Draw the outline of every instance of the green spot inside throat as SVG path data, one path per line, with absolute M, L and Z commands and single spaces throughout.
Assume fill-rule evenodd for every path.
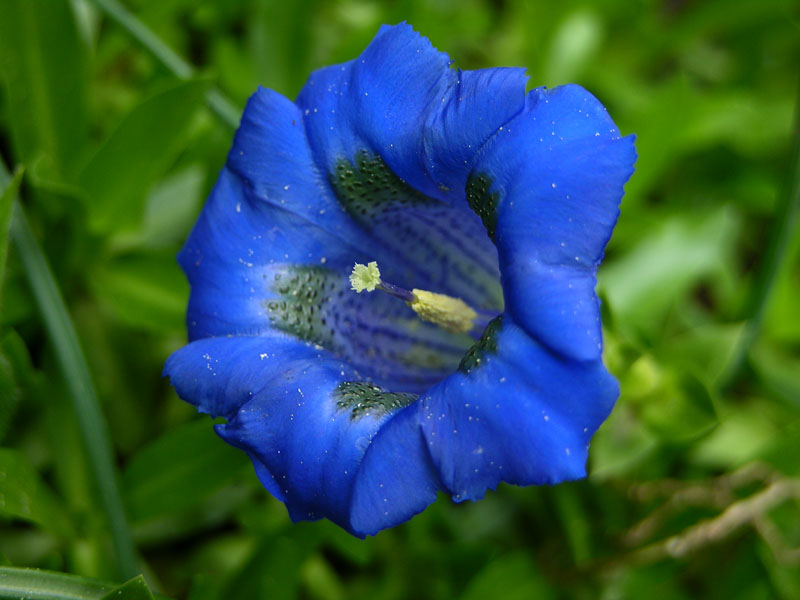
M 502 328 L 502 315 L 491 320 L 484 331 L 481 337 L 466 353 L 462 359 L 459 366 L 459 370 L 466 374 L 479 367 L 486 361 L 488 355 L 497 353 L 498 349 L 498 335 Z
M 468 203 L 470 207 L 480 218 L 491 240 L 495 241 L 495 233 L 497 225 L 497 210 L 500 196 L 498 192 L 491 193 L 489 192 L 492 182 L 487 174 L 473 174 L 468 177 L 465 191 Z
M 363 227 L 369 228 L 375 218 L 395 209 L 407 209 L 414 206 L 439 204 L 439 202 L 415 190 L 393 173 L 380 156 L 361 151 L 356 154 L 354 162 L 344 159 L 339 160 L 329 178 L 332 186 L 340 203 L 352 218 Z
M 270 322 L 273 327 L 297 337 L 302 340 L 331 348 L 333 344 L 333 324 L 327 310 L 332 295 L 345 293 L 339 277 L 326 268 L 320 267 L 293 267 L 275 274 L 271 287 L 280 298 L 265 302 Z
M 413 403 L 417 398 L 417 394 L 387 392 L 372 384 L 361 382 L 341 382 L 334 391 L 334 397 L 338 408 L 344 411 L 350 411 L 350 418 L 354 420 L 370 415 L 378 417 L 391 413 Z

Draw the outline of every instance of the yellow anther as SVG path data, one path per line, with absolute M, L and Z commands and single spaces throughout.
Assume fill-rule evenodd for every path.
M 415 298 L 407 304 L 415 311 L 422 320 L 432 322 L 446 330 L 455 333 L 463 333 L 468 332 L 473 328 L 474 322 L 478 315 L 474 310 L 461 299 L 425 290 L 413 289 L 412 293 Z

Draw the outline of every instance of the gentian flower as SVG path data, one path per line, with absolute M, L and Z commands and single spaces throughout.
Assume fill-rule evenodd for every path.
M 180 397 L 226 423 L 215 426 L 219 436 L 249 454 L 261 483 L 286 506 L 292 520 L 328 519 L 361 537 L 408 520 L 445 492 L 458 502 L 478 499 L 502 481 L 517 485 L 549 484 L 584 477 L 589 440 L 614 405 L 619 386 L 601 362 L 601 327 L 595 275 L 618 215 L 618 206 L 635 160 L 633 137 L 622 137 L 600 102 L 575 84 L 525 93 L 526 77 L 520 68 L 455 71 L 448 58 L 406 24 L 383 28 L 358 59 L 314 72 L 294 103 L 272 90 L 260 89 L 249 99 L 224 169 L 178 259 L 192 286 L 187 318 L 190 343 L 170 356 L 165 368 Z M 446 324 L 452 300 L 468 307 L 456 326 Z M 354 287 L 375 286 L 391 292 L 356 293 Z

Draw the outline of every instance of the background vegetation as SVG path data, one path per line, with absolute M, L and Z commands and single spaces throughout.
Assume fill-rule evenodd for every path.
M 787 0 L 561 0 L 234 1 L 124 0 L 129 15 L 113 0 L 0 0 L 0 192 L 0 498 L 0 565 L 41 568 L 119 584 L 143 570 L 150 588 L 179 599 L 302 598 L 329 600 L 344 598 L 721 598 L 800 598 L 800 238 L 798 234 L 798 160 L 791 160 L 800 50 L 799 6 Z M 180 401 L 159 374 L 165 358 L 185 342 L 184 311 L 189 290 L 174 258 L 222 165 L 232 137 L 230 122 L 259 83 L 293 98 L 312 69 L 356 57 L 382 24 L 406 20 L 464 68 L 510 65 L 527 66 L 533 86 L 580 82 L 605 102 L 623 133 L 636 133 L 639 158 L 601 274 L 606 329 L 606 362 L 622 383 L 620 403 L 593 442 L 589 480 L 548 488 L 501 488 L 477 504 L 454 505 L 444 498 L 405 525 L 361 542 L 326 522 L 290 524 L 284 508 L 260 487 L 245 456 L 215 438 L 208 420 Z M 53 586 L 88 598 L 101 597 L 114 586 L 0 567 L 0 596 Z M 123 593 L 147 598 L 146 585 L 134 581 Z M 11 217 L 16 194 L 25 210 Z

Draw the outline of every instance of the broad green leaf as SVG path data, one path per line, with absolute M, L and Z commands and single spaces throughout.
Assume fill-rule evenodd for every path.
M 760 457 L 780 435 L 779 429 L 757 404 L 749 406 L 741 406 L 723 416 L 718 427 L 706 438 L 701 441 L 691 451 L 690 458 L 694 463 L 714 468 L 733 469 Z
M 70 2 L 66 0 L 3 0 L 0 5 L 0 73 L 5 84 L 8 118 L 15 159 L 32 166 L 34 171 L 47 178 L 57 179 L 61 176 L 67 176 L 85 147 L 88 129 L 86 112 L 88 75 L 87 62 L 87 49 L 78 32 Z
M 130 325 L 158 332 L 182 332 L 184 328 L 184 318 L 189 291 L 188 284 L 174 257 L 174 251 L 148 254 L 142 253 L 116 258 L 98 267 L 89 280 L 96 296 L 111 309 L 117 318 Z
M 2 295 L 9 236 L 9 230 L 14 201 L 23 177 L 23 168 L 18 168 L 13 177 L 4 187 L 0 193 L 0 309 L 2 309 Z
M 774 550 L 761 541 L 757 546 L 756 552 L 759 557 L 771 582 L 778 593 L 778 597 L 782 600 L 795 600 L 800 597 L 800 571 L 795 565 L 788 561 L 783 564 L 776 558 Z M 783 528 L 779 528 L 780 535 L 785 536 L 783 532 L 790 528 L 792 524 L 786 524 L 790 526 Z
M 178 153 L 189 141 L 188 136 L 194 115 L 203 100 L 208 82 L 201 80 L 190 80 L 171 87 L 143 101 L 126 116 L 81 172 L 79 180 L 87 195 L 90 224 L 93 229 L 104 232 L 135 230 L 141 223 L 147 191 L 155 180 L 171 165 Z
M 800 219 L 796 219 L 794 229 L 784 263 L 780 267 L 776 283 L 773 289 L 772 296 L 767 306 L 764 325 L 765 333 L 772 339 L 797 344 L 800 340 L 800 318 L 796 318 L 798 314 L 797 308 L 800 295 Z
M 301 571 L 304 563 L 314 550 L 314 543 L 299 536 L 280 536 L 273 539 L 265 538 L 244 567 L 229 584 L 221 598 L 270 598 L 270 600 L 288 600 L 297 598 Z
M 123 493 L 133 519 L 141 520 L 171 513 L 197 505 L 210 494 L 226 485 L 236 473 L 242 470 L 249 462 L 245 454 L 223 443 L 215 436 L 210 420 L 203 418 L 171 430 L 135 455 L 123 475 Z
M 713 400 L 705 384 L 696 377 L 688 373 L 681 373 L 677 375 L 667 376 L 658 389 L 641 400 L 643 421 L 664 440 L 673 443 L 688 443 L 709 432 L 718 422 Z
M 489 598 L 501 598 L 505 600 L 545 600 L 557 598 L 556 594 L 541 574 L 532 560 L 527 554 L 521 552 L 499 557 L 487 565 L 470 580 L 464 593 L 459 597 L 463 600 L 485 600 Z
M 566 483 L 552 488 L 556 511 L 556 515 L 560 523 L 568 544 L 575 564 L 580 564 L 590 559 L 592 554 L 591 541 L 591 533 L 589 523 L 585 520 L 581 503 L 580 494 L 581 488 L 573 484 Z
M 738 224 L 730 211 L 721 209 L 700 219 L 696 216 L 673 217 L 644 238 L 640 243 L 617 261 L 604 266 L 600 271 L 599 279 L 602 290 L 609 300 L 617 321 L 622 326 L 635 326 L 646 331 L 657 329 L 666 310 L 683 296 L 699 279 L 716 271 L 730 256 Z
M 795 407 L 800 408 L 800 359 L 796 352 L 791 353 L 775 345 L 764 342 L 755 345 L 751 351 L 750 356 L 751 363 L 755 372 L 759 376 L 767 390 L 779 395 Z
M 644 355 L 632 364 L 621 379 L 621 393 L 629 403 L 635 407 L 642 421 L 646 425 L 664 441 L 679 443 L 689 442 L 706 433 L 717 423 L 717 416 L 712 398 L 705 384 L 689 372 L 678 369 L 668 368 L 650 355 Z
M 693 328 L 676 337 L 664 342 L 660 349 L 658 358 L 661 363 L 677 365 L 701 377 L 703 381 L 709 384 L 713 384 L 723 375 L 744 327 L 743 323 L 715 324 Z
M 196 165 L 180 172 L 160 183 L 148 197 L 145 213 L 143 233 L 150 244 L 182 243 L 197 216 L 203 198 L 201 197 L 205 176 L 203 169 Z
M 0 448 L 0 516 L 33 522 L 60 536 L 69 536 L 72 532 L 72 525 L 61 504 L 43 482 L 25 455 L 16 450 Z
M 544 83 L 550 86 L 571 83 L 579 80 L 582 73 L 592 56 L 596 52 L 604 34 L 602 21 L 594 11 L 583 9 L 569 14 L 563 22 L 558 26 L 551 45 L 546 66 Z
M 589 472 L 591 480 L 598 482 L 617 477 L 625 477 L 637 472 L 641 466 L 657 452 L 659 445 L 656 435 L 642 423 L 633 407 L 623 395 L 610 415 L 592 439 L 589 456 L 591 465 Z
M 344 600 L 348 597 L 342 579 L 331 564 L 322 555 L 318 553 L 309 557 L 302 568 L 301 577 L 310 597 L 316 600 Z

